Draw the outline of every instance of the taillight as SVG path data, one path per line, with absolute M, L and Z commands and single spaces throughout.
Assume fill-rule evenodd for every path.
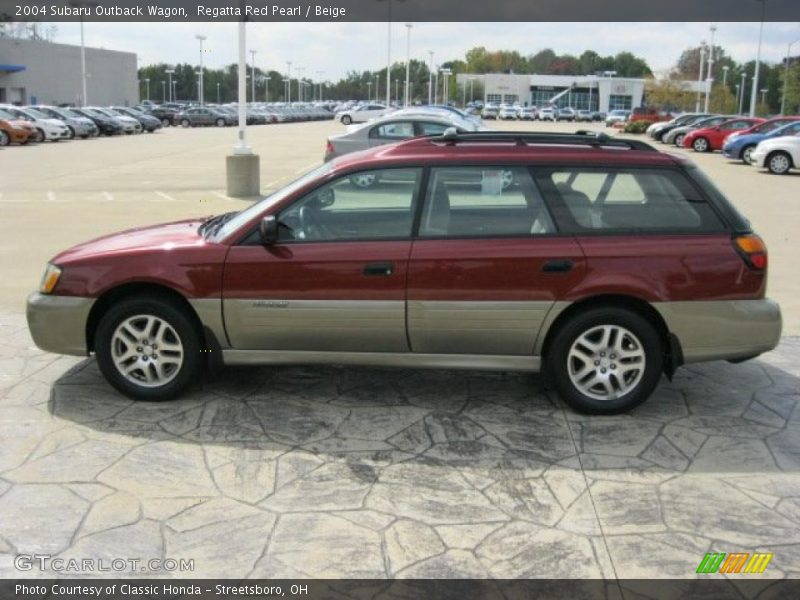
M 326 148 L 325 152 L 329 155 L 334 153 L 334 146 L 330 140 L 328 140 L 326 144 Z
M 767 267 L 767 250 L 766 246 L 761 238 L 755 234 L 739 235 L 733 239 L 735 247 L 748 266 L 756 270 L 765 270 Z

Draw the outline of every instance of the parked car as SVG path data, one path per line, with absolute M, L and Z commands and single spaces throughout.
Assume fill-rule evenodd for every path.
M 237 121 L 232 114 L 214 108 L 206 107 L 195 107 L 186 110 L 178 114 L 176 118 L 177 122 L 184 127 L 207 126 L 214 125 L 219 127 L 223 127 L 229 125 L 234 125 Z
M 335 118 L 345 125 L 353 123 L 362 123 L 385 115 L 389 113 L 394 109 L 381 104 L 376 104 L 372 103 L 359 106 L 336 114 Z
M 745 130 L 756 124 L 764 122 L 766 119 L 758 118 L 737 117 L 723 122 L 717 125 L 709 127 L 696 129 L 688 132 L 683 139 L 682 147 L 687 148 L 691 148 L 697 152 L 708 152 L 722 149 L 725 139 L 734 132 Z
M 142 125 L 137 119 L 120 113 L 110 108 L 98 107 L 88 107 L 97 112 L 104 115 L 120 124 L 124 133 L 128 135 L 142 133 L 143 130 Z
M 71 111 L 81 116 L 88 118 L 97 126 L 100 133 L 107 136 L 117 135 L 123 133 L 123 127 L 117 120 L 90 108 L 81 107 L 83 108 L 72 108 Z
M 673 144 L 678 147 L 682 147 L 684 137 L 690 132 L 696 129 L 701 129 L 716 126 L 735 117 L 735 115 L 711 115 L 691 122 L 689 124 L 674 128 L 662 136 L 662 143 L 669 144 Z
M 499 110 L 497 106 L 490 104 L 486 104 L 482 110 L 481 115 L 484 120 L 488 120 L 490 119 L 494 120 L 498 118 Z
M 577 111 L 575 116 L 575 120 L 581 122 L 590 122 L 593 120 L 592 115 L 592 111 L 583 109 Z
M 546 121 L 551 121 L 556 122 L 556 109 L 552 107 L 544 107 L 539 109 L 537 116 L 539 120 Z
M 573 122 L 576 118 L 576 112 L 573 108 L 569 107 L 565 107 L 558 110 L 556 117 L 556 121 L 568 121 Z
M 162 127 L 161 120 L 144 112 L 128 107 L 116 106 L 111 109 L 119 114 L 132 118 L 138 121 L 144 132 L 152 133 Z
M 792 118 L 784 118 L 768 121 L 759 126 L 751 128 L 743 132 L 729 136 L 724 143 L 722 151 L 727 158 L 741 160 L 746 164 L 750 164 L 753 150 L 763 140 L 790 135 L 800 134 L 800 116 Z M 761 130 L 751 133 L 746 132 L 757 130 L 761 126 Z
M 0 107 L 15 118 L 29 122 L 35 130 L 33 141 L 39 142 L 43 142 L 47 140 L 57 142 L 63 139 L 69 139 L 69 130 L 64 122 L 60 120 L 51 118 L 36 109 L 28 107 L 24 108 L 8 105 L 0 105 Z
M 613 126 L 617 124 L 621 124 L 627 122 L 629 117 L 632 112 L 628 110 L 616 109 L 609 112 L 605 118 L 605 122 L 606 126 Z
M 772 174 L 786 174 L 792 169 L 797 169 L 800 164 L 800 135 L 793 135 L 776 137 L 764 140 L 758 144 L 751 154 L 751 163 L 760 168 L 767 168 Z
M 99 129 L 92 120 L 73 112 L 68 108 L 49 106 L 36 106 L 36 109 L 49 117 L 63 121 L 66 125 L 69 131 L 69 138 L 73 140 L 76 136 L 85 139 L 99 135 Z
M 394 143 L 418 136 L 427 136 L 442 135 L 446 130 L 455 127 L 458 132 L 466 132 L 475 131 L 480 128 L 472 122 L 457 117 L 453 119 L 442 116 L 420 113 L 411 109 L 407 112 L 400 111 L 360 126 L 344 134 L 328 137 L 324 156 L 324 160 L 328 161 L 342 155 L 378 146 Z
M 148 113 L 161 121 L 163 127 L 173 126 L 177 124 L 176 117 L 181 110 L 174 107 L 160 105 L 162 106 L 151 106 L 147 108 Z
M 683 363 L 723 359 L 738 362 L 773 349 L 781 338 L 779 306 L 765 297 L 768 252 L 747 221 L 694 165 L 681 157 L 658 152 L 641 142 L 600 135 L 484 132 L 415 139 L 346 156 L 328 162 L 280 190 L 238 212 L 135 229 L 93 240 L 57 254 L 47 265 L 40 289 L 28 298 L 27 319 L 33 341 L 45 351 L 78 355 L 95 354 L 100 371 L 117 390 L 136 399 L 163 400 L 182 394 L 210 360 L 226 364 L 334 363 L 413 367 L 546 371 L 556 391 L 574 410 L 613 414 L 630 409 L 649 398 L 664 372 L 669 376 Z M 351 182 L 354 175 L 374 175 L 378 187 L 363 190 Z M 502 189 L 500 172 L 512 170 L 514 184 Z
M 593 111 L 592 114 L 592 121 L 599 122 L 604 122 L 607 116 L 605 112 L 599 111 Z
M 35 128 L 28 122 L 18 118 L 0 107 L 0 146 L 7 146 L 12 143 L 23 145 L 27 144 L 36 134 Z
M 498 114 L 498 119 L 503 120 L 517 120 L 518 116 L 518 107 L 510 105 L 501 105 Z
M 709 115 L 702 113 L 686 113 L 667 121 L 661 121 L 655 122 L 648 127 L 645 132 L 650 137 L 660 141 L 662 135 L 666 133 L 673 128 L 688 124 L 693 121 Z
M 632 110 L 628 120 L 629 122 L 644 121 L 653 121 L 657 122 L 664 121 L 668 121 L 672 119 L 672 116 L 668 113 L 664 113 L 652 107 L 637 107 Z
M 521 120 L 526 120 L 531 121 L 535 120 L 537 115 L 537 111 L 536 107 L 529 106 L 525 106 L 520 109 L 518 117 Z

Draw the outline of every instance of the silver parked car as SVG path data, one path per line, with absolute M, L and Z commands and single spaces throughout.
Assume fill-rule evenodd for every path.
M 51 118 L 58 119 L 65 123 L 69 131 L 69 138 L 72 139 L 79 137 L 83 139 L 99 135 L 99 129 L 92 120 L 76 113 L 67 108 L 40 105 L 35 107 L 39 111 Z
M 422 136 L 441 135 L 447 130 L 455 127 L 458 132 L 468 132 L 486 129 L 467 120 L 417 112 L 402 111 L 360 126 L 354 126 L 347 133 L 329 137 L 327 141 L 324 160 L 328 161 L 339 156 L 377 146 L 394 143 L 415 137 Z
M 142 133 L 143 128 L 140 122 L 134 118 L 123 114 L 111 108 L 97 107 L 89 107 L 93 110 L 100 113 L 116 122 L 122 126 L 124 133 L 129 134 L 138 133 Z

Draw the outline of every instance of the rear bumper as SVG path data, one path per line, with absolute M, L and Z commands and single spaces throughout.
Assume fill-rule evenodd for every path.
M 86 326 L 89 313 L 95 301 L 95 298 L 44 295 L 37 292 L 28 296 L 26 312 L 29 330 L 36 345 L 43 350 L 55 353 L 82 356 L 88 355 L 86 340 Z
M 670 332 L 679 339 L 685 363 L 715 360 L 749 358 L 774 349 L 779 343 L 782 327 L 782 320 L 779 305 L 770 299 L 752 300 L 668 302 L 652 304 L 663 317 Z

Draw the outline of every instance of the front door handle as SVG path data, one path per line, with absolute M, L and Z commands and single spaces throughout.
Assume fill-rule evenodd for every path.
M 568 259 L 563 259 L 561 260 L 551 260 L 544 263 L 541 268 L 541 271 L 547 273 L 563 273 L 571 271 L 573 265 L 573 261 Z
M 369 263 L 364 266 L 363 273 L 366 276 L 389 276 L 393 274 L 394 270 L 394 264 L 390 262 L 379 262 L 375 263 Z

